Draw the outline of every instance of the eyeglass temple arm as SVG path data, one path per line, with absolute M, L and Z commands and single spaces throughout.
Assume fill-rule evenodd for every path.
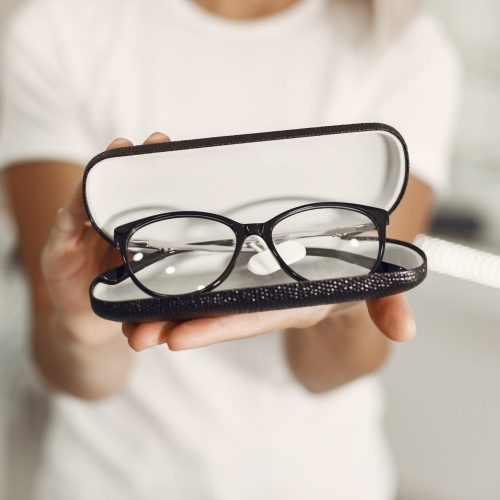
M 319 248 L 306 248 L 306 255 L 315 256 L 336 258 L 345 262 L 351 263 L 367 269 L 372 269 L 376 259 L 370 257 L 357 254 L 350 252 L 339 250 Z M 378 272 L 396 272 L 405 271 L 406 269 L 398 265 L 383 261 L 381 261 L 376 270 Z
M 307 248 L 307 255 L 334 258 L 363 267 L 367 269 L 372 269 L 376 259 L 346 251 L 320 248 Z M 173 255 L 190 251 L 191 250 L 169 250 L 159 249 L 155 253 L 144 256 L 142 260 L 137 262 L 130 262 L 130 266 L 135 273 L 165 258 L 165 254 Z M 101 280 L 107 284 L 117 284 L 125 280 L 130 277 L 129 271 L 125 265 L 122 265 L 109 270 L 101 275 Z M 381 261 L 376 270 L 378 272 L 399 272 L 404 271 L 407 269 L 388 262 Z
M 153 239 L 149 238 L 146 240 L 130 240 L 129 243 L 133 248 L 144 249 L 162 250 L 166 251 L 177 250 L 223 251 L 225 248 L 233 246 L 234 241 L 229 239 L 201 241 L 183 244 L 176 243 L 169 247 L 167 241 L 157 242 Z M 371 229 L 376 230 L 375 224 L 360 224 L 353 226 L 330 229 L 319 232 L 314 230 L 295 232 L 289 232 L 275 235 L 274 239 L 278 242 L 282 240 L 286 241 L 292 239 L 308 237 L 327 236 L 334 236 L 346 240 L 352 239 L 359 234 Z M 244 244 L 243 248 L 253 251 L 253 247 Z

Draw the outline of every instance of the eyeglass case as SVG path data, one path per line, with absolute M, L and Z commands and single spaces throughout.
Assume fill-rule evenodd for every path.
M 404 138 L 389 125 L 373 123 L 320 127 L 179 141 L 114 149 L 100 154 L 91 160 L 85 169 L 83 186 L 84 202 L 92 225 L 104 239 L 113 244 L 114 229 L 122 224 L 155 214 L 180 210 L 194 210 L 221 214 L 243 223 L 263 222 L 288 209 L 308 203 L 326 201 L 353 203 L 377 207 L 393 212 L 403 197 L 409 177 L 409 158 Z M 272 276 L 255 276 L 248 272 L 248 279 L 236 283 L 230 279 L 215 290 L 171 297 L 149 297 L 128 278 L 121 281 L 122 267 L 109 270 L 96 277 L 90 287 L 90 300 L 94 312 L 105 319 L 123 322 L 141 322 L 159 320 L 181 320 L 199 317 L 310 306 L 376 298 L 409 290 L 425 280 L 427 266 L 425 253 L 410 243 L 387 239 L 383 262 L 399 267 L 388 266 L 368 275 L 312 281 L 277 280 Z

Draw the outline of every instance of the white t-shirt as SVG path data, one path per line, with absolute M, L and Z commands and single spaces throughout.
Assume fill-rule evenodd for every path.
M 363 121 L 387 122 L 400 130 L 409 144 L 414 172 L 439 192 L 446 185 L 448 152 L 456 100 L 457 67 L 454 56 L 436 23 L 424 15 L 416 20 L 386 50 L 378 50 L 365 33 L 367 21 L 362 11 L 335 0 L 303 0 L 279 14 L 253 21 L 232 21 L 213 16 L 189 0 L 34 0 L 13 19 L 6 44 L 0 136 L 0 164 L 4 166 L 24 160 L 58 159 L 85 163 L 115 137 L 127 137 L 138 143 L 157 129 L 179 139 Z M 186 352 L 171 352 L 160 346 L 135 355 L 131 379 L 123 392 L 105 401 L 89 403 L 61 394 L 52 394 L 53 408 L 36 479 L 35 500 L 230 499 L 390 499 L 394 492 L 394 475 L 381 428 L 383 400 L 377 377 L 368 375 L 327 394 L 311 395 L 293 378 L 284 356 L 280 332 Z

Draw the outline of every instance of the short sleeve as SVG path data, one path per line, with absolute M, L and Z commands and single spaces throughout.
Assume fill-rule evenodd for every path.
M 446 190 L 449 182 L 450 158 L 457 121 L 461 86 L 461 67 L 456 53 L 444 34 L 437 21 L 425 15 L 417 18 L 384 54 L 375 66 L 371 79 L 369 79 L 370 93 L 369 120 L 387 123 L 395 127 L 405 138 L 409 151 L 411 173 L 425 182 L 440 196 Z
M 63 37 L 63 31 L 59 29 L 48 2 L 34 1 L 28 3 L 13 16 L 8 24 L 3 42 L 0 73 L 0 169 L 22 161 L 57 160 L 74 162 L 84 164 L 91 155 L 92 150 L 89 130 L 85 127 L 82 107 L 74 81 L 71 65 L 72 61 L 65 57 L 64 46 L 70 42 Z

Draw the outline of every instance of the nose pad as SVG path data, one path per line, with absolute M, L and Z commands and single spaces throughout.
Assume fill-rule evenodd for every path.
M 244 244 L 246 247 L 251 249 L 257 253 L 266 252 L 264 251 L 269 251 L 268 247 L 266 243 L 263 238 L 257 235 L 249 235 L 245 240 Z
M 250 236 L 247 240 L 247 245 L 257 253 L 250 258 L 247 264 L 247 269 L 254 274 L 259 275 L 268 275 L 280 270 L 281 266 L 266 244 L 261 238 L 254 236 Z M 289 265 L 302 260 L 306 254 L 306 248 L 298 241 L 291 240 L 283 242 L 276 246 L 281 258 Z

